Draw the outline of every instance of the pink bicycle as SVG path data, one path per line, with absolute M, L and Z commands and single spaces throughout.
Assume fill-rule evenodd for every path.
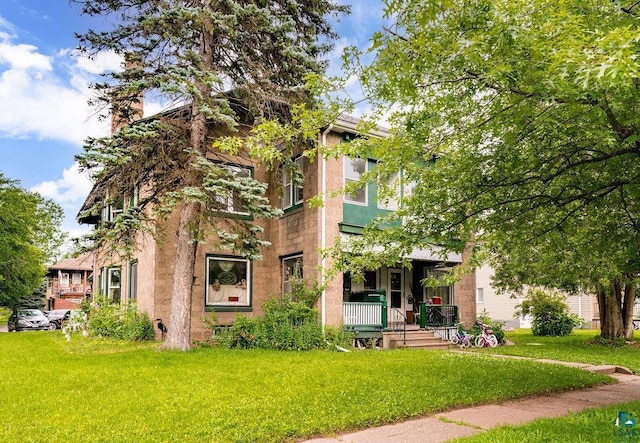
M 484 324 L 480 323 L 481 330 L 481 334 L 476 337 L 475 342 L 475 347 L 498 347 L 498 342 L 497 338 L 493 333 L 489 326 Z

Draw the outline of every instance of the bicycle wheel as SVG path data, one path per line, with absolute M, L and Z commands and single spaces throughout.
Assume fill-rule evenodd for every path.
M 483 336 L 482 335 L 478 335 L 480 336 L 476 337 L 475 344 L 476 347 L 480 348 L 485 347 L 485 340 Z
M 496 336 L 495 335 L 491 335 L 490 337 L 489 335 L 487 342 L 489 346 L 493 348 L 498 346 L 498 341 Z
M 467 336 L 465 336 L 461 339 L 460 343 L 460 347 L 463 348 L 467 348 L 471 346 L 471 338 Z
M 450 339 L 450 343 L 454 345 L 458 345 L 460 342 L 460 338 L 456 332 Z

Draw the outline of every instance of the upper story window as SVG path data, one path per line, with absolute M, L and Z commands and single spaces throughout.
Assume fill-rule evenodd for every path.
M 302 205 L 304 197 L 303 192 L 303 186 L 301 182 L 297 183 L 292 173 L 283 167 L 281 171 L 282 181 L 282 209 L 288 209 Z M 303 171 L 303 157 L 297 157 L 294 162 L 299 171 Z
M 130 194 L 129 199 L 129 205 L 130 207 L 134 207 L 138 206 L 139 202 L 139 187 L 135 186 L 132 193 Z
M 102 215 L 101 217 L 103 221 L 111 222 L 115 220 L 118 216 L 124 212 L 125 208 L 129 208 L 136 207 L 139 202 L 139 189 L 136 185 L 131 192 L 125 194 L 125 196 L 121 195 L 111 195 L 108 193 L 105 199 L 105 205 L 102 210 Z
M 380 180 L 380 186 L 378 186 L 378 208 L 389 210 L 397 210 L 399 207 L 399 203 L 401 195 L 401 187 L 400 174 L 396 172 L 392 175 L 384 180 Z M 385 192 L 389 191 L 392 195 L 385 194 L 384 198 L 380 194 L 383 187 L 387 188 Z
M 230 189 L 220 193 L 216 198 L 220 206 L 221 211 L 245 215 L 249 213 L 244 207 L 240 195 L 240 191 L 237 189 Z M 224 165 L 223 167 L 229 171 L 233 178 L 238 179 L 247 178 L 252 176 L 252 172 L 250 168 L 236 165 Z
M 117 216 L 123 212 L 124 208 L 124 199 L 120 196 L 116 196 L 112 197 L 108 196 L 106 200 L 106 204 L 103 211 L 102 217 L 103 221 L 114 221 Z
M 367 160 L 360 158 L 352 158 L 344 157 L 344 185 L 347 186 L 358 181 L 367 170 Z M 344 198 L 346 202 L 361 204 L 366 205 L 367 203 L 367 198 L 366 185 L 363 185 L 355 189 L 351 190 L 345 194 Z

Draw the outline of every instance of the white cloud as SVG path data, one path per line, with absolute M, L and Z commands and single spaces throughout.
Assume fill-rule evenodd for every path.
M 64 212 L 64 219 L 61 227 L 63 231 L 69 232 L 70 237 L 78 237 L 92 229 L 88 226 L 81 226 L 77 224 L 76 217 L 79 209 L 92 188 L 92 184 L 87 172 L 80 172 L 77 162 L 70 167 L 63 170 L 61 179 L 42 182 L 30 188 L 30 191 L 39 193 L 43 197 L 50 199 L 61 206 Z
M 88 103 L 91 93 L 88 86 L 91 80 L 91 75 L 96 73 L 99 67 L 105 68 L 114 64 L 113 57 L 108 54 L 98 58 L 92 63 L 83 59 L 75 60 L 70 57 L 70 51 L 62 51 L 53 56 L 42 55 L 35 46 L 14 43 L 14 36 L 0 32 L 0 102 L 6 104 L 0 108 L 0 136 L 18 138 L 52 139 L 80 145 L 86 137 L 106 134 L 110 128 L 108 122 L 99 122 L 95 116 L 95 110 L 89 107 Z
M 42 196 L 50 199 L 62 205 L 72 203 L 82 202 L 92 188 L 92 183 L 86 172 L 80 172 L 78 164 L 74 163 L 71 167 L 63 170 L 62 178 L 57 180 L 41 182 L 30 189 L 33 192 L 37 192 Z
M 112 51 L 100 52 L 94 57 L 90 58 L 74 53 L 76 57 L 76 65 L 80 70 L 85 71 L 91 74 L 100 74 L 109 71 L 120 71 L 122 67 L 123 58 L 119 55 Z
M 50 57 L 37 53 L 37 47 L 31 45 L 21 44 L 11 44 L 8 39 L 4 39 L 4 43 L 0 43 L 0 64 L 9 64 L 11 70 L 19 70 L 34 69 L 40 71 L 50 71 L 52 70 Z

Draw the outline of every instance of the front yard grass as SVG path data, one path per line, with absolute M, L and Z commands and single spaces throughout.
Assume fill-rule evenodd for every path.
M 188 353 L 157 352 L 157 344 L 123 343 L 76 337 L 70 343 L 58 331 L 0 334 L 0 418 L 0 441 L 29 441 L 146 442 L 150 441 L 217 442 L 273 442 L 298 439 L 386 423 L 447 409 L 553 391 L 584 387 L 607 381 L 608 377 L 558 365 L 546 365 L 535 362 L 492 358 L 481 353 L 468 353 L 408 350 L 352 352 L 348 353 L 310 352 L 244 351 L 220 349 L 198 349 Z
M 632 413 L 634 419 L 638 417 L 637 411 L 640 411 L 640 400 L 604 408 L 590 409 L 564 417 L 549 419 L 538 419 L 526 425 L 518 426 L 506 426 L 495 428 L 472 437 L 453 440 L 457 443 L 511 443 L 515 442 L 528 443 L 574 442 L 585 443 L 597 443 L 608 442 L 631 443 L 640 441 L 640 433 L 636 427 L 613 426 L 619 412 L 625 412 Z
M 619 412 L 629 412 L 637 419 L 640 408 L 640 401 L 603 408 L 591 409 L 564 417 L 537 420 L 523 426 L 505 426 L 493 429 L 473 437 L 459 439 L 454 441 L 462 443 L 507 443 L 516 442 L 537 443 L 574 441 L 583 443 L 620 442 L 640 442 L 640 430 L 636 427 L 631 428 L 615 427 L 614 422 Z M 639 331 L 635 332 L 633 340 L 605 345 L 598 339 L 599 331 L 593 330 L 575 330 L 572 335 L 564 337 L 534 337 L 529 330 L 520 330 L 507 334 L 507 339 L 513 342 L 516 346 L 507 346 L 493 349 L 489 352 L 505 355 L 561 360 L 592 364 L 612 364 L 626 367 L 640 375 L 640 360 L 637 355 L 640 349 Z
M 573 334 L 563 337 L 537 337 L 532 335 L 530 330 L 524 329 L 506 334 L 506 339 L 513 342 L 516 346 L 502 346 L 490 350 L 489 352 L 507 355 L 585 363 L 596 365 L 607 364 L 623 366 L 631 370 L 636 374 L 640 374 L 640 331 L 635 332 L 634 339 L 626 343 L 622 341 L 605 345 L 597 338 L 599 334 L 599 330 L 574 330 Z
M 8 323 L 8 319 L 10 315 L 11 311 L 8 308 L 0 307 L 0 325 L 5 325 Z

